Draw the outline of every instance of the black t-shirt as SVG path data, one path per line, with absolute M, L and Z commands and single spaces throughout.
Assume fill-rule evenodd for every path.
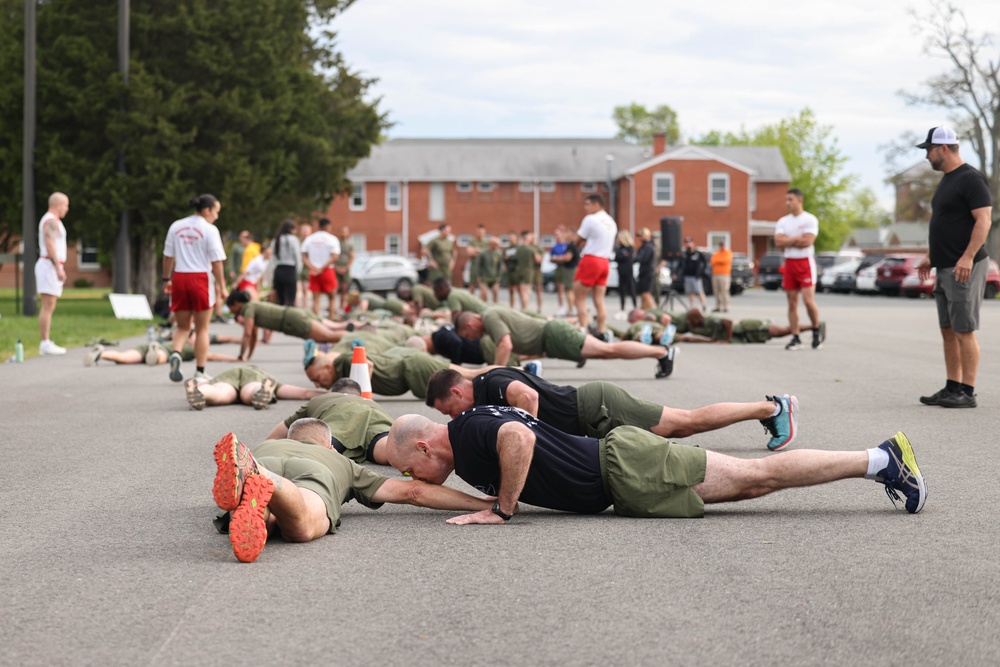
M 571 253 L 571 258 L 567 261 L 561 264 L 568 269 L 577 267 L 580 260 L 580 250 L 574 243 L 568 243 L 567 252 Z
M 929 245 L 931 266 L 941 269 L 954 267 L 967 249 L 975 223 L 970 211 L 992 205 L 988 182 L 982 174 L 968 164 L 964 164 L 943 176 L 932 199 L 932 213 L 929 228 Z M 977 262 L 986 257 L 985 247 L 980 247 L 972 261 Z
M 701 276 L 704 272 L 706 261 L 704 255 L 698 250 L 692 251 L 685 251 L 684 258 L 684 262 L 683 275 L 687 277 L 694 276 Z
M 489 371 L 473 379 L 473 394 L 475 406 L 497 405 L 508 406 L 507 387 L 511 382 L 520 381 L 538 392 L 538 418 L 561 431 L 574 435 L 584 435 L 579 422 L 579 410 L 577 400 L 577 391 L 575 387 L 554 385 L 536 376 L 515 368 L 502 368 Z
M 581 513 L 599 513 L 612 504 L 604 490 L 599 461 L 599 440 L 592 438 L 568 435 L 516 408 L 504 406 L 474 407 L 448 423 L 449 437 L 454 455 L 455 470 L 459 477 L 486 495 L 497 495 L 500 489 L 501 478 L 497 448 L 497 435 L 501 426 L 510 421 L 521 423 L 531 429 L 536 438 L 532 460 L 519 501 L 544 508 Z
M 463 338 L 459 336 L 452 325 L 445 325 L 431 335 L 431 340 L 436 353 L 448 359 L 457 366 L 464 363 L 475 364 L 481 364 L 485 362 L 478 339 L 472 340 Z

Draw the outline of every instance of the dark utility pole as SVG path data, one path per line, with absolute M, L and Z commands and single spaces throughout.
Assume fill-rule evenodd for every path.
M 120 225 L 116 240 L 113 267 L 113 292 L 126 294 L 131 292 L 131 252 L 130 225 L 128 207 L 127 203 L 120 217 Z M 129 0 L 118 0 L 118 51 L 119 71 L 127 88 L 129 81 Z M 125 180 L 126 174 L 124 136 L 120 136 L 117 159 L 117 167 L 121 180 Z M 124 115 L 125 105 L 123 100 L 120 111 Z
M 27 315 L 37 315 L 36 294 L 36 286 L 34 268 L 38 255 L 37 224 L 35 205 L 34 162 L 36 115 L 36 0 L 25 0 L 24 83 L 22 185 L 23 190 L 22 225 L 24 276 L 23 313 Z

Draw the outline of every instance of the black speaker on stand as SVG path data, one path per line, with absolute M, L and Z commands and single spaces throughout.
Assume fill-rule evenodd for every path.
M 679 296 L 674 287 L 679 272 L 682 268 L 683 258 L 683 236 L 682 229 L 683 217 L 664 217 L 660 219 L 661 239 L 661 258 L 665 260 L 671 272 L 671 285 L 661 286 L 660 307 L 670 310 L 675 309 L 674 302 Z M 683 308 L 683 300 L 680 307 Z

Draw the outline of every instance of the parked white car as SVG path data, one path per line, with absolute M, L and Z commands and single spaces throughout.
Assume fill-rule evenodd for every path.
M 876 281 L 878 273 L 884 262 L 881 261 L 858 272 L 856 280 L 855 291 L 861 293 L 873 294 L 878 292 Z

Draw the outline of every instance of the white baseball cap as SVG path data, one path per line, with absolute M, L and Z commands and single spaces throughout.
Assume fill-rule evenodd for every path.
M 939 126 L 930 129 L 924 142 L 915 146 L 920 149 L 927 149 L 934 145 L 956 145 L 959 143 L 956 132 L 951 128 L 946 126 Z

